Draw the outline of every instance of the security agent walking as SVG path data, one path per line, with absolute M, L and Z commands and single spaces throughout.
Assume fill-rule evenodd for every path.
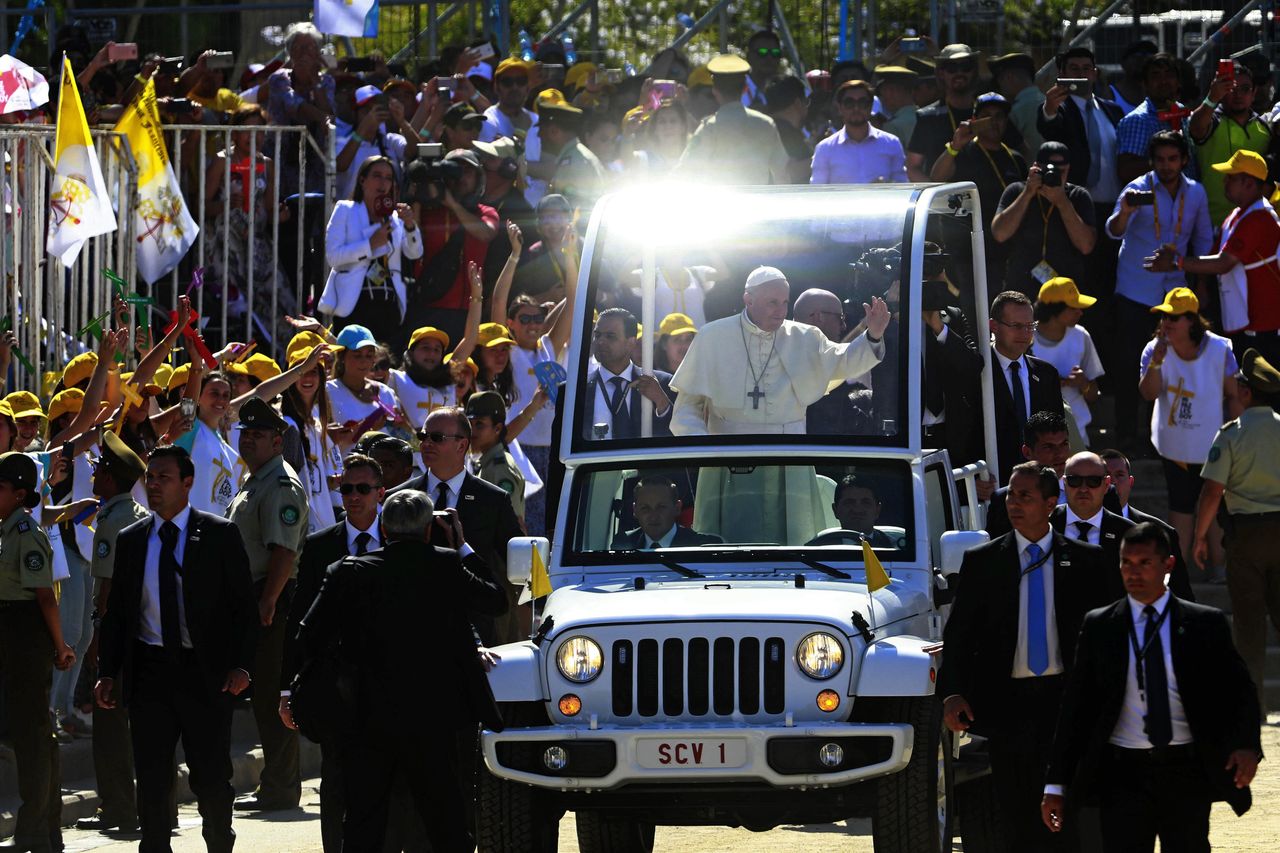
M 1051 528 L 1049 520 L 1059 495 L 1058 479 L 1053 470 L 1030 461 L 1014 467 L 1008 488 L 1007 507 L 1013 531 L 965 553 L 960 573 L 959 588 L 944 633 L 944 650 L 935 693 L 943 699 L 944 724 L 955 733 L 970 730 L 988 738 L 997 801 L 1011 851 L 1068 851 L 1076 846 L 1049 832 L 1038 818 L 1038 803 L 1065 676 L 1070 674 L 1078 630 L 1086 612 L 1107 603 L 1107 575 L 1100 548 L 1067 538 Z
M 1259 709 L 1265 714 L 1264 673 L 1268 616 L 1275 629 L 1280 631 L 1280 555 L 1275 546 L 1276 525 L 1280 523 L 1280 417 L 1272 407 L 1280 402 L 1280 372 L 1254 349 L 1245 351 L 1236 379 L 1238 416 L 1221 427 L 1216 435 L 1201 473 L 1204 481 L 1197 506 L 1194 556 L 1203 564 L 1207 557 L 1209 528 L 1224 498 L 1230 522 L 1226 525 L 1227 582 L 1232 608 L 1232 634 L 1257 688 Z
M 191 507 L 188 500 L 195 473 L 190 457 L 181 447 L 161 446 L 151 453 L 146 474 L 146 493 L 152 513 L 122 530 L 116 539 L 114 571 L 106 614 L 99 635 L 99 679 L 93 692 L 97 703 L 108 710 L 117 706 L 117 682 L 130 714 L 142 853 L 170 851 L 171 813 L 170 799 L 176 746 L 180 738 L 203 823 L 203 836 L 210 851 L 231 851 L 235 838 L 232 822 L 233 786 L 230 747 L 232 700 L 249 687 L 256 613 L 246 554 L 240 533 L 231 522 Z
M 1173 568 L 1170 542 L 1160 526 L 1144 522 L 1128 530 L 1121 541 L 1120 568 L 1127 595 L 1110 606 L 1089 612 L 1084 620 L 1063 699 L 1041 806 L 1042 822 L 1053 832 L 1061 831 L 1072 815 L 1064 810 L 1064 796 L 1078 802 L 1099 799 L 1105 853 L 1152 850 L 1157 835 L 1164 853 L 1207 852 L 1211 802 L 1225 800 L 1239 816 L 1251 806 L 1249 786 L 1261 757 L 1259 715 L 1254 687 L 1243 661 L 1233 646 L 1225 615 L 1216 609 L 1182 600 L 1167 590 L 1164 578 Z
M 240 457 L 251 474 L 228 509 L 228 518 L 240 529 L 258 602 L 259 626 L 253 670 L 260 687 L 252 692 L 252 706 L 264 754 L 264 765 L 256 792 L 236 801 L 236 809 L 266 811 L 298 808 L 301 792 L 298 733 L 285 727 L 278 713 L 278 694 L 285 638 L 300 554 L 308 527 L 308 496 L 298 477 L 281 455 L 286 421 L 266 403 L 255 396 L 242 405 L 240 412 Z
M 101 453 L 93 472 L 93 491 L 103 502 L 98 510 L 94 534 L 91 571 L 95 581 L 95 631 L 100 633 L 102 621 L 108 610 L 119 533 L 131 524 L 150 517 L 150 513 L 133 499 L 131 490 L 146 471 L 146 465 L 116 434 L 105 430 L 102 437 Z M 117 683 L 113 692 L 114 707 L 94 706 L 92 742 L 95 772 L 101 804 L 95 816 L 77 821 L 77 829 L 130 831 L 137 828 L 138 820 L 128 711 L 122 704 L 121 686 Z
M 302 622 L 300 639 L 306 654 L 315 654 L 337 642 L 352 662 L 359 679 L 350 725 L 340 738 L 346 789 L 346 816 L 343 835 L 343 853 L 381 852 L 386 830 L 390 789 L 397 774 L 404 774 L 434 852 L 471 851 L 475 845 L 468 831 L 459 768 L 448 737 L 441 741 L 439 731 L 474 729 L 478 722 L 495 731 L 503 727 L 477 649 L 467 612 L 501 615 L 508 607 L 505 592 L 493 581 L 467 570 L 459 556 L 470 554 L 456 510 L 449 510 L 449 535 L 460 551 L 431 546 L 427 540 L 433 521 L 433 505 L 426 493 L 406 489 L 387 498 L 381 520 L 386 546 L 363 557 L 349 557 L 329 569 L 319 596 Z M 432 617 L 433 654 L 421 655 L 422 602 L 449 601 L 451 606 L 439 609 Z M 411 707 L 419 713 L 421 724 L 408 733 L 386 708 Z
M 28 511 L 40 501 L 35 461 L 18 451 L 0 454 L 0 676 L 18 776 L 18 790 L 22 803 L 18 812 L 12 847 L 19 850 L 36 851 L 61 850 L 60 763 L 48 709 L 53 667 L 67 671 L 75 660 L 74 651 L 63 641 L 52 572 L 52 549 L 48 537 Z

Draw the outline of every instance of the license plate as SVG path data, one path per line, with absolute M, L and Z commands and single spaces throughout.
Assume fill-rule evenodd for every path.
M 642 739 L 637 744 L 637 759 L 641 767 L 648 769 L 666 769 L 733 768 L 745 766 L 747 759 L 747 749 L 746 740 L 739 738 L 702 740 L 676 740 Z

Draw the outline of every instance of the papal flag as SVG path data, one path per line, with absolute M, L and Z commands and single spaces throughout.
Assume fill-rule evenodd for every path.
M 126 136 L 137 165 L 138 203 L 135 209 L 138 272 L 146 282 L 152 283 L 175 268 L 194 242 L 199 230 L 183 199 L 175 173 L 168 157 L 157 106 L 154 82 L 148 79 L 141 93 L 126 109 L 114 130 Z
M 314 0 L 314 25 L 324 34 L 341 36 L 372 38 L 378 36 L 379 16 L 379 0 Z
M 71 65 L 64 55 L 55 139 L 55 168 L 46 251 L 68 265 L 74 262 L 87 239 L 116 230 L 117 223 L 91 136 Z

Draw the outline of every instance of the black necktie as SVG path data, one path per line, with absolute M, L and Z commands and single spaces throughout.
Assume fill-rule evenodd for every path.
M 1075 525 L 1079 533 L 1079 540 L 1088 543 L 1088 533 L 1093 527 L 1091 522 L 1082 520 L 1075 523 Z
M 355 539 L 356 556 L 362 556 L 367 553 L 369 544 L 372 539 L 371 535 L 367 532 L 360 532 Z
M 159 561 L 159 581 L 162 640 L 165 651 L 176 658 L 182 644 L 181 637 L 177 581 L 181 573 L 181 569 L 176 558 L 176 547 L 179 531 L 176 525 L 167 520 L 161 526 L 159 535 L 162 545 Z
M 629 419 L 624 411 L 626 389 L 626 380 L 618 376 L 614 376 L 609 381 L 613 386 L 614 390 L 609 401 L 609 405 L 611 417 L 611 433 L 613 438 L 625 438 L 630 437 L 631 432 Z
M 1145 732 L 1153 747 L 1168 746 L 1172 738 L 1172 731 L 1167 679 L 1162 644 L 1157 626 L 1158 613 L 1153 605 L 1147 605 L 1143 611 L 1146 618 L 1144 641 L 1147 651 L 1142 662 L 1145 678 L 1145 688 L 1147 703 L 1147 714 L 1145 720 Z
M 1027 409 L 1026 398 L 1020 376 L 1021 361 L 1016 360 L 1010 362 L 1009 368 L 1011 389 L 1015 418 L 1018 428 L 1018 436 L 1022 436 L 1027 419 Z
M 434 503 L 436 511 L 442 511 L 448 508 L 448 503 L 449 487 L 446 481 L 440 481 L 437 488 Z

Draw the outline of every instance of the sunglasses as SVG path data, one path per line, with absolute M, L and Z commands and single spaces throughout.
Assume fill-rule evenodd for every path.
M 1090 488 L 1100 488 L 1105 480 L 1105 476 L 1099 475 L 1073 475 L 1067 474 L 1064 479 L 1068 487 L 1073 488 L 1079 488 L 1082 484 Z
M 522 314 L 515 318 L 521 325 L 528 325 L 539 324 L 544 323 L 547 315 L 541 314 Z
M 467 437 L 461 434 L 451 434 L 437 431 L 427 432 L 423 431 L 418 434 L 419 439 L 427 441 L 436 444 L 442 443 L 448 439 L 463 439 Z
M 972 73 L 975 69 L 975 65 L 971 63 L 945 63 L 938 67 L 945 73 Z
M 520 77 L 504 76 L 497 81 L 497 85 L 501 87 L 514 87 L 527 86 L 529 81 L 524 77 Z
M 759 57 L 767 57 L 780 58 L 782 55 L 782 49 L 779 47 L 760 47 L 757 50 Z
M 344 496 L 352 494 L 354 492 L 363 495 L 369 495 L 376 487 L 367 483 L 344 483 L 340 485 L 339 491 Z
M 868 109 L 873 105 L 873 100 L 864 98 L 845 98 L 840 101 L 840 105 L 844 107 Z

